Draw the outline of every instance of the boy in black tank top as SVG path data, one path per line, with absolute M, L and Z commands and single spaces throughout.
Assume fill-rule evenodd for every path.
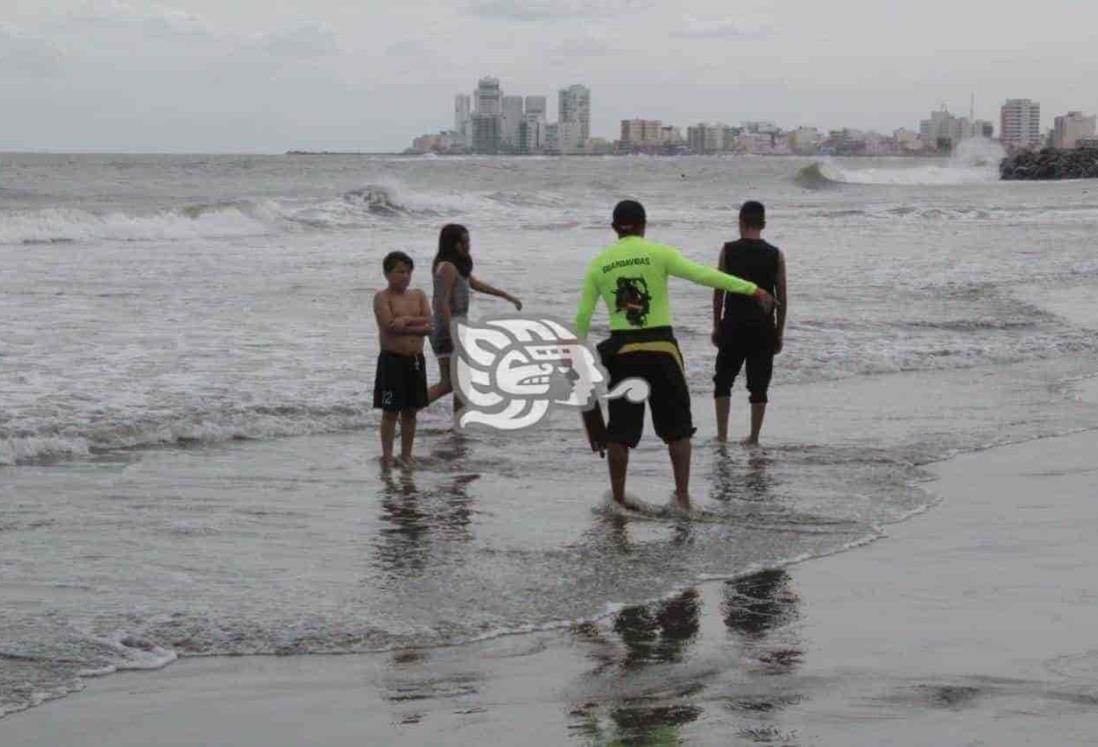
M 782 350 L 787 303 L 785 262 L 782 252 L 762 239 L 761 234 L 765 226 L 765 208 L 760 202 L 748 201 L 741 207 L 739 220 L 740 240 L 727 243 L 722 247 L 718 266 L 720 270 L 754 282 L 775 297 L 775 306 L 766 313 L 755 303 L 744 304 L 736 295 L 714 291 L 712 342 L 719 348 L 714 379 L 714 391 L 718 436 L 718 441 L 726 441 L 731 389 L 734 380 L 746 362 L 746 377 L 751 407 L 751 432 L 743 443 L 757 445 L 766 409 L 774 356 Z

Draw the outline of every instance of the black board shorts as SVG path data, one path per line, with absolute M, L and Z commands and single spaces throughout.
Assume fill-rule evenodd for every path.
M 609 386 L 611 390 L 621 381 L 631 378 L 641 378 L 649 384 L 650 392 L 648 401 L 656 434 L 667 444 L 693 435 L 690 393 L 685 379 L 683 358 L 669 326 L 644 330 L 612 333 L 611 337 L 598 346 L 601 359 L 610 376 Z M 644 403 L 633 403 L 623 398 L 608 401 L 607 443 L 616 443 L 635 448 L 641 439 L 646 408 Z
M 389 412 L 414 411 L 427 406 L 428 401 L 426 365 L 423 354 L 405 355 L 382 350 L 378 358 L 374 389 L 374 407 Z
M 768 390 L 772 376 L 776 335 L 772 329 L 744 327 L 723 333 L 715 367 L 714 382 L 714 397 L 730 397 L 734 380 L 746 363 L 746 380 L 750 403 L 768 403 Z

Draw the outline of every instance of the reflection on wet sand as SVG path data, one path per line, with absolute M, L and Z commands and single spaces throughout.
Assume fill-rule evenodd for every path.
M 797 628 L 799 598 L 792 589 L 790 576 L 783 570 L 768 570 L 723 584 L 686 590 L 667 600 L 624 608 L 605 624 L 591 623 L 575 627 L 574 635 L 587 646 L 587 655 L 594 663 L 585 686 L 585 700 L 570 712 L 571 732 L 593 744 L 678 744 L 683 738 L 682 730 L 713 708 L 713 718 L 731 719 L 730 741 L 791 743 L 778 724 L 770 723 L 777 713 L 804 700 L 794 687 L 773 677 L 793 675 L 801 664 L 802 649 Z M 719 617 L 719 626 L 707 625 L 703 615 L 706 606 Z
M 609 703 L 592 702 L 575 707 L 571 713 L 571 732 L 596 744 L 628 744 L 649 745 L 677 743 L 679 727 L 697 719 L 703 713 L 700 705 L 688 701 L 674 702 L 700 687 L 696 682 L 687 682 L 684 692 L 680 676 L 666 680 L 658 676 L 649 677 L 646 669 L 658 670 L 683 661 L 699 633 L 701 608 L 698 590 L 690 589 L 666 601 L 628 607 L 616 614 L 608 631 L 595 624 L 578 627 L 575 634 L 593 644 L 589 656 L 597 663 L 590 676 L 608 680 Z M 609 722 L 604 724 L 601 715 L 606 705 L 610 705 L 605 715 Z
M 626 608 L 616 616 L 613 628 L 627 648 L 621 664 L 627 670 L 653 663 L 680 661 L 685 650 L 698 633 L 700 608 L 697 590 L 691 589 L 668 601 L 657 604 L 653 607 L 637 606 Z
M 395 719 L 403 725 L 417 724 L 436 706 L 438 701 L 447 701 L 456 704 L 470 702 L 479 695 L 484 683 L 485 675 L 483 671 L 471 670 L 436 672 L 430 649 L 414 649 L 395 652 L 383 680 L 384 697 L 391 705 Z
M 679 744 L 684 731 L 710 708 L 710 718 L 729 721 L 729 741 L 794 743 L 772 718 L 783 710 L 803 700 L 797 685 L 785 680 L 799 669 L 804 653 L 797 626 L 800 601 L 785 570 L 769 569 L 733 581 L 686 590 L 666 600 L 623 608 L 609 622 L 578 625 L 573 631 L 594 664 L 582 688 L 585 694 L 571 712 L 571 733 L 593 744 Z M 721 447 L 711 475 L 711 496 L 726 503 L 768 504 L 775 500 L 774 478 L 770 472 L 772 460 L 763 450 L 733 451 Z M 630 542 L 631 521 L 621 516 L 610 516 L 596 528 L 605 547 L 622 556 L 648 555 L 652 548 Z M 671 525 L 660 546 L 666 563 L 672 560 L 675 548 L 696 541 L 696 526 L 685 520 Z M 713 617 L 703 618 L 706 606 Z
M 742 650 L 741 659 L 745 667 L 762 674 L 772 675 L 793 673 L 803 661 L 803 650 L 795 627 L 791 625 L 797 620 L 799 599 L 791 587 L 789 574 L 779 568 L 761 572 L 745 578 L 728 582 L 724 585 L 723 617 L 728 630 L 737 638 Z
M 796 614 L 796 597 L 788 587 L 790 579 L 788 573 L 780 569 L 763 571 L 741 579 L 727 582 L 724 589 L 724 620 L 729 630 L 751 640 L 762 639 L 769 630 L 789 622 Z
M 384 476 L 385 484 L 381 494 L 380 505 L 384 522 L 377 545 L 377 563 L 391 572 L 417 573 L 422 571 L 427 562 L 426 536 L 428 532 L 428 517 L 421 507 L 420 495 L 411 472 L 402 470 L 397 476 L 387 472 Z
M 716 450 L 711 477 L 712 482 L 710 493 L 712 499 L 726 503 L 733 501 L 756 502 L 771 500 L 775 489 L 774 479 L 768 470 L 774 460 L 764 449 L 754 448 L 745 452 L 741 447 L 729 448 L 727 444 L 719 444 Z
M 472 539 L 473 500 L 467 489 L 480 475 L 453 472 L 467 461 L 469 447 L 466 439 L 459 434 L 446 434 L 415 469 L 382 469 L 380 499 L 381 523 L 375 545 L 374 563 L 388 575 L 387 583 L 398 586 L 430 572 L 432 566 L 447 562 L 449 546 L 456 542 L 467 542 Z M 418 724 L 430 709 L 429 703 L 440 700 L 462 701 L 478 695 L 484 676 L 482 671 L 434 672 L 432 648 L 400 649 L 392 654 L 384 685 L 387 700 L 391 703 L 400 724 Z
M 397 584 L 401 579 L 421 575 L 437 557 L 441 563 L 446 554 L 446 543 L 470 541 L 473 510 L 468 486 L 480 476 L 473 474 L 452 474 L 444 471 L 461 464 L 468 454 L 468 445 L 462 436 L 455 434 L 443 439 L 417 469 L 383 469 L 381 475 L 382 485 L 380 495 L 381 522 L 375 546 L 375 563 Z M 423 489 L 416 483 L 434 483 Z

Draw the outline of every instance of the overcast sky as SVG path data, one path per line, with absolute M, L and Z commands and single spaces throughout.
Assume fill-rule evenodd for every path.
M 505 94 L 546 94 L 554 117 L 557 88 L 579 82 L 592 89 L 592 134 L 613 139 L 623 118 L 638 116 L 685 126 L 698 121 L 774 120 L 782 126 L 852 127 L 890 132 L 900 126 L 913 127 L 943 102 L 954 111 L 968 113 L 970 92 L 976 94 L 976 116 L 998 122 L 999 105 L 1008 97 L 1029 97 L 1041 102 L 1043 126 L 1068 109 L 1098 112 L 1098 1 L 1048 0 L 1035 6 L 1017 6 L 1002 0 L 924 0 L 901 5 L 877 0 L 789 0 L 784 2 L 697 0 L 682 4 L 651 0 L 282 0 L 169 0 L 163 3 L 116 0 L 0 0 L 0 150 L 280 152 L 290 149 L 402 150 L 416 134 L 452 127 L 453 94 L 472 91 L 480 75 L 499 76 Z

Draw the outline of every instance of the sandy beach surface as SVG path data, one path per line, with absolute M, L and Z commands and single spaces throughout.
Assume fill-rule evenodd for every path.
M 1092 431 L 972 453 L 935 466 L 937 481 L 929 486 L 943 501 L 923 515 L 888 528 L 888 537 L 860 549 L 735 581 L 700 584 L 653 606 L 634 608 L 570 631 L 508 636 L 464 646 L 348 656 L 232 657 L 183 660 L 162 671 L 121 674 L 90 682 L 85 692 L 0 721 L 0 744 L 16 746 L 475 744 L 616 744 L 961 745 L 1092 744 L 1098 731 L 1098 593 L 1094 581 L 1097 482 Z

